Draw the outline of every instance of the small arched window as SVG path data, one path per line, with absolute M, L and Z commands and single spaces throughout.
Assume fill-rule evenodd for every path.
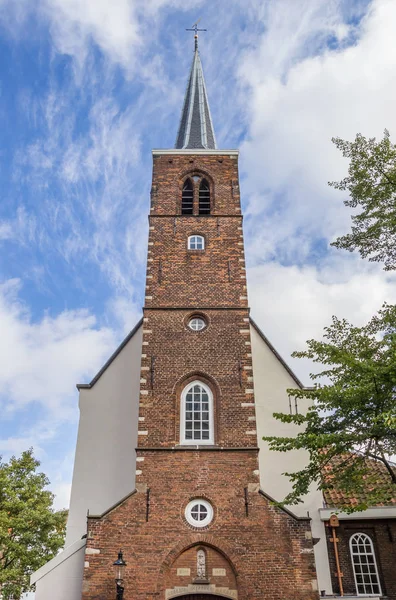
M 206 179 L 202 179 L 199 189 L 199 214 L 201 215 L 210 214 L 210 208 L 211 210 L 210 201 L 210 189 L 209 184 Z
M 181 444 L 197 444 L 201 445 L 214 443 L 213 419 L 213 396 L 210 388 L 200 381 L 195 381 L 187 385 L 182 393 L 181 400 L 181 437 L 180 435 Z
M 372 541 L 368 535 L 364 533 L 356 533 L 350 537 L 350 550 L 354 574 L 357 595 L 361 596 L 382 595 L 373 545 Z
M 190 179 L 187 179 L 184 183 L 182 191 L 182 198 L 181 215 L 193 215 L 193 185 Z
M 188 249 L 191 250 L 204 250 L 205 248 L 205 240 L 203 236 L 197 235 L 192 235 L 194 236 L 189 236 L 188 241 Z

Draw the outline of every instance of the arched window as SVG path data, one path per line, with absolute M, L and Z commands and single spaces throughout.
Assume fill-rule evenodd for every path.
M 214 444 L 213 417 L 213 396 L 210 388 L 200 381 L 195 381 L 187 385 L 182 393 L 181 400 L 181 434 L 180 439 L 182 444 Z
M 193 185 L 190 179 L 187 179 L 184 183 L 182 191 L 182 198 L 181 215 L 193 215 Z
M 355 533 L 350 539 L 350 550 L 353 568 L 357 594 L 361 596 L 382 595 L 379 579 L 374 550 L 372 541 L 369 536 L 364 533 Z
M 205 240 L 203 236 L 197 235 L 192 235 L 194 236 L 189 236 L 188 241 L 188 249 L 191 250 L 204 250 L 205 248 Z
M 199 214 L 201 215 L 210 214 L 210 189 L 209 184 L 206 179 L 202 179 L 199 189 Z

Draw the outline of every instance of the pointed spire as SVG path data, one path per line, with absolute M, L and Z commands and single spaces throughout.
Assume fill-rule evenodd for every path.
M 198 35 L 196 31 L 194 38 L 195 40 L 195 47 L 193 60 L 189 78 L 178 132 L 175 147 L 177 149 L 216 149 L 216 141 L 209 106 L 202 66 L 198 49 Z

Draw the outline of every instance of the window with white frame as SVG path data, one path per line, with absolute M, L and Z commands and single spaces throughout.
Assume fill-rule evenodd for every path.
M 194 499 L 187 504 L 185 511 L 185 516 L 188 523 L 193 526 L 199 528 L 204 527 L 211 523 L 213 519 L 213 508 L 211 504 L 207 501 L 203 499 Z M 205 566 L 205 572 L 206 570 L 206 564 Z
M 204 250 L 205 248 L 205 241 L 203 236 L 197 235 L 193 235 L 188 237 L 188 249 L 191 250 Z
M 201 445 L 214 443 L 213 419 L 213 396 L 210 388 L 200 381 L 194 381 L 186 386 L 182 393 L 181 400 L 181 434 L 180 438 L 182 444 L 197 444 Z
M 200 331 L 206 328 L 206 322 L 203 317 L 197 316 L 193 316 L 188 322 L 188 327 L 193 331 Z
M 368 535 L 364 533 L 356 533 L 350 537 L 350 550 L 357 595 L 364 596 L 381 595 L 381 590 L 374 550 L 372 541 Z

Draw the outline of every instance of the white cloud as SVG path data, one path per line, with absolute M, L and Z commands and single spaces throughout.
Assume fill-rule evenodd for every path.
M 55 497 L 53 506 L 55 510 L 61 510 L 69 507 L 70 500 L 71 486 L 71 482 L 62 482 L 58 484 L 51 484 L 51 491 L 54 493 Z
M 323 261 L 319 267 L 309 266 L 283 266 L 274 262 L 252 268 L 248 271 L 249 295 L 253 318 L 258 324 L 283 357 L 292 367 L 305 384 L 309 385 L 309 372 L 318 368 L 307 361 L 289 358 L 292 351 L 304 349 L 306 340 L 311 338 L 320 339 L 325 326 L 330 325 L 332 315 L 346 319 L 358 326 L 365 324 L 382 305 L 384 301 L 396 303 L 396 273 L 382 273 L 378 266 L 369 264 L 356 256 L 344 261 L 340 256 L 334 256 L 331 260 Z
M 396 95 L 394 30 L 396 26 L 396 4 L 388 0 L 375 0 L 359 25 L 345 25 L 341 2 L 327 2 L 306 0 L 303 5 L 292 2 L 266 4 L 260 9 L 267 28 L 258 45 L 246 50 L 240 64 L 239 75 L 242 86 L 248 85 L 246 117 L 250 129 L 241 149 L 244 175 L 242 191 L 247 195 L 245 234 L 249 264 L 249 285 L 252 316 L 307 385 L 312 363 L 290 359 L 291 351 L 304 348 L 306 339 L 320 337 L 334 314 L 362 326 L 386 301 L 396 303 L 396 278 L 394 274 L 384 273 L 381 268 L 346 252 L 329 251 L 328 242 L 349 229 L 349 213 L 342 203 L 343 195 L 327 187 L 328 180 L 341 179 L 347 172 L 347 163 L 330 142 L 332 135 L 353 139 L 356 133 L 381 136 L 385 127 L 396 130 L 396 120 L 393 100 Z M 330 34 L 339 40 L 336 50 L 328 49 L 325 44 Z M 284 19 L 286 3 L 289 11 Z
M 123 336 L 126 336 L 142 317 L 142 310 L 138 305 L 132 302 L 129 297 L 116 296 L 108 302 L 108 309 L 113 316 Z
M 6 222 L 1 222 L 0 225 L 0 241 L 5 240 L 12 239 L 12 228 L 10 223 Z
M 43 408 L 59 421 L 70 418 L 75 419 L 75 404 L 69 401 L 75 395 L 74 386 L 81 378 L 92 376 L 116 345 L 114 333 L 108 328 L 98 327 L 95 317 L 86 311 L 65 311 L 53 317 L 47 315 L 37 322 L 33 322 L 27 308 L 18 298 L 18 293 L 21 283 L 16 280 L 11 280 L 0 286 L 0 316 L 2 334 L 0 340 L 0 394 L 3 406 L 3 414 L 33 403 Z M 41 437 L 45 436 L 42 430 Z
M 126 64 L 131 60 L 133 48 L 141 43 L 141 36 L 139 32 L 136 10 L 136 3 L 129 0 L 120 0 L 110 3 L 106 0 L 50 0 L 45 0 L 43 4 L 44 9 L 51 22 L 53 39 L 59 51 L 66 54 L 71 54 L 76 58 L 85 54 L 90 43 L 93 39 L 103 51 L 117 61 Z
M 42 128 L 34 143 L 18 153 L 16 170 L 18 178 L 22 179 L 41 196 L 40 204 L 36 209 L 40 218 L 30 215 L 20 209 L 12 223 L 4 223 L 4 236 L 9 234 L 11 225 L 14 234 L 21 242 L 27 234 L 46 252 L 56 250 L 70 266 L 76 258 L 93 262 L 115 289 L 132 296 L 134 291 L 131 281 L 144 260 L 147 235 L 147 210 L 142 208 L 148 197 L 149 181 L 140 178 L 140 128 L 141 112 L 146 99 L 144 95 L 135 103 L 123 110 L 111 95 L 97 95 L 94 87 L 87 86 L 85 93 L 94 95 L 95 99 L 89 109 L 86 121 L 86 129 L 82 132 L 76 128 L 76 115 L 73 109 L 77 84 L 73 82 L 66 93 L 51 92 L 42 99 L 38 113 Z M 57 190 L 57 198 L 53 193 L 54 186 Z
M 136 70 L 141 71 L 142 64 L 141 55 L 147 51 L 148 41 L 155 41 L 160 29 L 159 24 L 165 9 L 187 11 L 202 4 L 204 0 L 119 0 L 112 2 L 105 0 L 38 0 L 34 5 L 28 0 L 0 0 L 0 19 L 9 32 L 16 37 L 23 34 L 28 20 L 32 13 L 46 19 L 49 25 L 54 46 L 56 52 L 73 56 L 76 75 L 80 76 L 85 63 L 89 58 L 92 42 L 99 48 L 108 61 L 120 64 L 130 75 Z
M 246 52 L 239 68 L 240 81 L 249 88 L 247 107 L 249 134 L 241 149 L 244 174 L 244 189 L 250 198 L 247 211 L 265 223 L 262 232 L 253 231 L 254 243 L 267 244 L 275 255 L 279 252 L 289 258 L 297 251 L 297 260 L 306 258 L 318 238 L 331 239 L 349 228 L 349 214 L 342 204 L 342 194 L 327 187 L 327 181 L 344 177 L 348 166 L 330 141 L 332 135 L 353 139 L 356 133 L 381 136 L 385 127 L 396 132 L 394 101 L 396 95 L 394 30 L 396 26 L 396 4 L 391 0 L 375 0 L 359 27 L 353 26 L 354 43 L 348 45 L 341 40 L 337 49 L 329 50 L 323 44 L 330 34 L 349 39 L 344 27 L 339 2 L 313 1 L 304 2 L 305 14 L 299 3 L 289 2 L 286 20 L 284 3 L 272 3 L 267 24 L 268 29 L 259 46 Z M 303 247 L 296 238 L 303 239 Z
M 36 230 L 36 219 L 28 214 L 24 207 L 21 206 L 17 209 L 15 217 L 10 219 L 4 220 L 0 223 L 0 241 L 7 241 L 11 240 L 15 241 L 24 246 L 34 239 Z

